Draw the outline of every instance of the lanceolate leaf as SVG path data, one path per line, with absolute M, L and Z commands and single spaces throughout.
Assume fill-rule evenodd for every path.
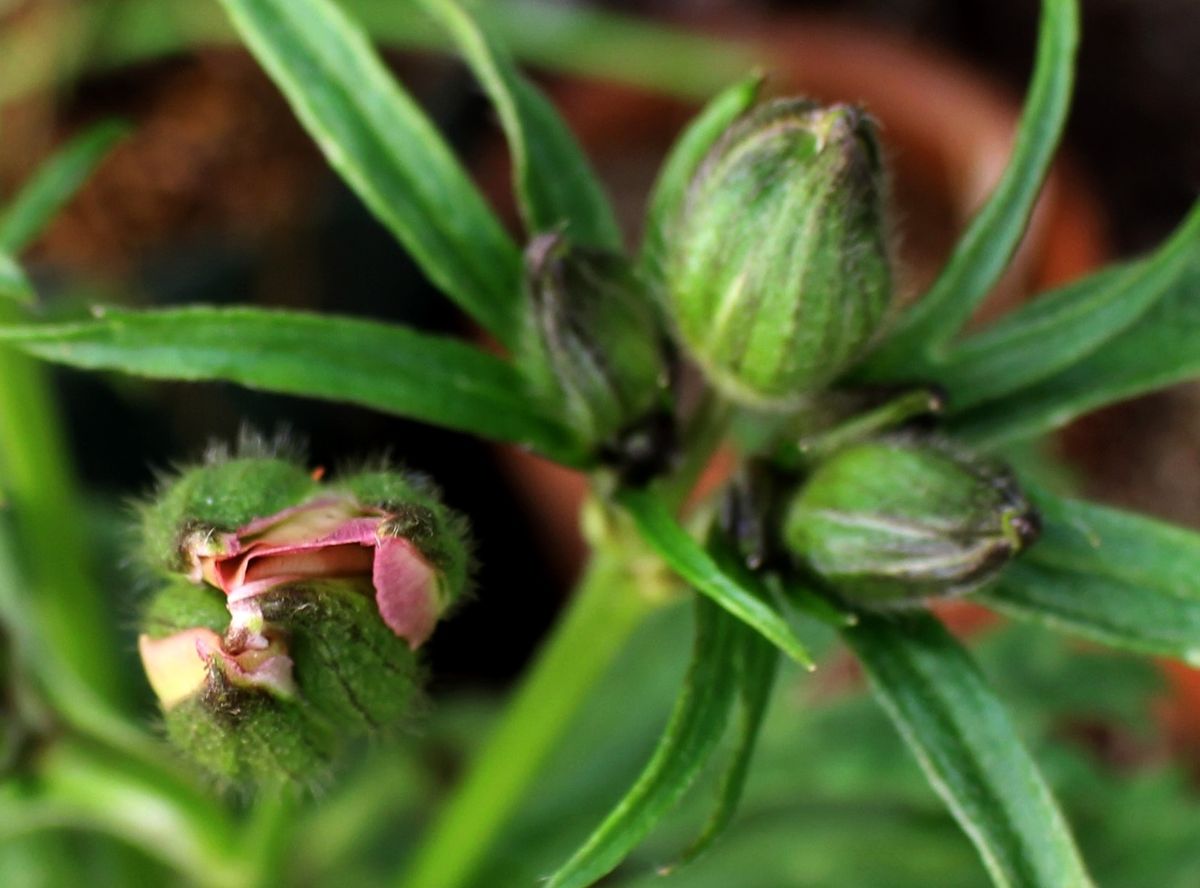
M 621 235 L 612 209 L 578 144 L 544 94 L 519 74 L 506 52 L 493 44 L 455 0 L 421 0 L 423 6 L 441 23 L 452 36 L 496 107 L 513 155 L 514 184 L 529 234 L 552 231 L 565 226 L 565 233 L 572 242 L 617 250 L 621 248 Z
M 1020 242 L 1060 138 L 1068 110 L 1073 82 L 1074 61 L 1078 38 L 1078 10 L 1075 0 L 1043 0 L 1036 64 L 1009 165 L 991 196 L 963 234 L 938 278 L 931 287 L 900 320 L 892 336 L 869 362 L 865 375 L 879 377 L 903 371 L 915 356 L 935 350 L 960 329 L 980 302 L 997 282 Z
M 520 443 L 570 463 L 577 459 L 572 437 L 524 396 L 521 377 L 508 363 L 460 342 L 396 326 L 336 316 L 239 308 L 196 307 L 148 312 L 106 311 L 94 320 L 68 324 L 0 327 L 0 343 L 9 342 L 45 359 L 86 369 L 105 369 L 162 379 L 228 381 L 259 389 L 351 403 L 503 441 Z
M 693 174 L 708 151 L 725 130 L 754 103 L 763 79 L 756 75 L 735 83 L 714 97 L 688 126 L 672 148 L 663 165 L 649 200 L 641 258 L 644 269 L 652 282 L 658 282 L 668 228 L 674 215 L 680 209 Z
M 948 391 L 951 409 L 958 410 L 1017 391 L 1060 370 L 1094 351 L 1141 317 L 1186 274 L 1200 249 L 1200 202 L 1176 232 L 1151 258 L 1128 267 L 1106 270 L 1083 281 L 1044 296 L 956 347 L 945 362 L 938 362 L 938 378 Z
M 19 303 L 28 304 L 34 300 L 34 292 L 31 284 L 21 268 L 12 257 L 0 251 L 0 299 L 8 299 Z
M 0 252 L 16 255 L 37 237 L 55 214 L 76 192 L 99 163 L 128 130 L 126 124 L 110 121 L 93 127 L 71 141 L 47 161 L 0 214 Z
M 289 100 L 300 119 L 333 166 L 415 258 L 432 282 L 507 346 L 516 344 L 520 324 L 520 258 L 517 250 L 424 113 L 395 82 L 365 37 L 330 0 L 222 0 L 241 36 Z
M 739 636 L 735 659 L 738 680 L 739 710 L 733 754 L 721 778 L 715 808 L 696 840 L 682 853 L 678 866 L 691 862 L 708 850 L 730 824 L 740 801 L 774 683 L 779 660 L 779 651 L 747 627 L 739 626 Z
M 678 523 L 660 499 L 650 491 L 627 489 L 618 494 L 618 501 L 630 514 L 643 538 L 681 578 L 729 612 L 759 632 L 795 660 L 811 668 L 812 661 L 802 644 L 782 616 L 717 564 L 714 560 Z
M 1200 376 L 1200 255 L 1195 255 L 1167 293 L 1137 322 L 1080 361 L 1039 382 L 1003 398 L 979 406 L 950 418 L 956 433 L 979 444 L 994 445 L 1047 433 L 1100 406 Z M 1118 270 L 1102 274 L 1121 275 L 1129 272 Z
M 933 617 L 921 613 L 904 616 L 862 618 L 857 626 L 843 630 L 843 637 L 864 665 L 880 701 L 920 763 L 930 781 L 977 848 L 995 884 L 1009 888 L 1081 888 L 1092 885 L 1060 810 L 1004 711 L 971 658 Z
M 1045 523 L 1041 540 L 1005 571 L 997 585 L 981 594 L 986 602 L 1016 617 L 1044 623 L 1054 628 L 1123 648 L 1177 657 L 1200 664 L 1200 534 L 1147 518 L 1042 492 L 1034 497 Z
M 670 720 L 652 758 L 632 788 L 573 857 L 550 878 L 546 888 L 585 888 L 612 870 L 639 844 L 689 787 L 717 746 L 727 723 L 735 689 L 735 657 L 742 626 L 706 599 L 696 596 L 696 634 L 691 665 Z

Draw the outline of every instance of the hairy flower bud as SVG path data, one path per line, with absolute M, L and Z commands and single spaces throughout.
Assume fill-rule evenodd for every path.
M 759 406 L 788 406 L 835 377 L 862 355 L 888 308 L 891 291 L 879 152 L 871 120 L 859 109 L 841 104 L 825 108 L 803 100 L 778 100 L 763 105 L 733 125 L 712 148 L 696 173 L 667 245 L 667 296 L 677 333 L 709 378 L 732 398 Z
M 527 285 L 532 306 L 531 339 L 528 350 L 535 385 L 545 397 L 564 406 L 574 428 L 604 456 L 614 457 L 619 461 L 641 446 L 634 438 L 660 425 L 666 411 L 667 363 L 656 310 L 638 284 L 626 260 L 619 255 L 570 245 L 559 233 L 535 237 L 526 251 Z
M 416 693 L 416 649 L 428 638 L 436 622 L 467 584 L 467 554 L 461 521 L 447 510 L 423 481 L 390 470 L 364 471 L 335 484 L 322 485 L 293 463 L 273 456 L 211 461 L 181 474 L 143 514 L 143 552 L 166 581 L 145 612 L 139 650 L 147 676 L 164 711 L 169 736 L 209 772 L 238 784 L 316 778 L 347 737 L 396 725 Z
M 941 440 L 895 437 L 851 445 L 819 465 L 790 503 L 784 522 L 785 546 L 802 565 L 828 582 L 832 589 L 850 604 L 869 608 L 905 605 L 925 598 L 967 593 L 992 579 L 1015 554 L 1035 542 L 1039 528 L 1038 517 L 1008 470 Z

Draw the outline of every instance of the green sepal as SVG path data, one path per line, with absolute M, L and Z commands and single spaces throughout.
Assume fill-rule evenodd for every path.
M 296 784 L 312 788 L 326 781 L 340 754 L 354 738 L 396 729 L 410 710 L 417 692 L 418 670 L 414 652 L 380 620 L 369 583 L 360 579 L 298 583 L 272 590 L 259 599 L 265 624 L 282 637 L 293 662 L 297 695 L 287 699 L 264 689 L 243 686 L 231 679 L 216 660 L 210 662 L 205 683 L 190 697 L 164 711 L 167 738 L 191 761 L 217 782 L 248 794 L 267 785 Z M 230 621 L 219 592 L 178 579 L 158 592 L 145 615 L 145 629 L 154 638 L 199 625 L 219 631 Z
M 469 588 L 473 561 L 469 530 L 466 519 L 443 504 L 438 487 L 424 475 L 381 467 L 357 472 L 328 485 L 331 491 L 342 490 L 352 494 L 362 506 L 382 509 L 391 516 L 383 529 L 388 534 L 407 538 L 442 576 L 442 587 L 447 596 L 447 606 L 460 598 Z
M 664 269 L 666 245 L 677 222 L 690 180 L 705 156 L 724 131 L 754 103 L 762 83 L 762 77 L 756 74 L 728 86 L 711 99 L 677 139 L 662 166 L 648 202 L 643 242 L 639 258 L 639 270 L 656 298 L 664 302 Z
M 181 544 L 190 533 L 233 532 L 255 518 L 276 513 L 304 501 L 317 490 L 317 483 L 299 463 L 283 456 L 245 455 L 231 458 L 222 450 L 216 449 L 207 454 L 203 463 L 187 469 L 162 483 L 157 497 L 140 508 L 139 554 L 145 566 L 156 572 L 185 573 L 189 565 Z
M 294 661 L 300 705 L 310 710 L 313 717 L 340 733 L 364 733 L 396 727 L 410 709 L 417 692 L 417 667 L 414 651 L 380 620 L 368 581 L 326 580 L 281 587 L 264 595 L 261 603 L 264 620 L 287 633 L 289 652 Z
M 182 631 L 198 627 L 211 630 L 219 634 L 224 632 L 230 620 L 225 597 L 220 591 L 209 586 L 175 578 L 146 601 L 140 620 L 140 631 L 152 639 L 161 639 Z

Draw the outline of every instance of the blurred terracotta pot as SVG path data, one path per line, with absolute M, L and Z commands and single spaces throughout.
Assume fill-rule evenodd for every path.
M 768 75 L 767 94 L 802 94 L 824 100 L 862 103 L 881 125 L 891 169 L 899 244 L 901 298 L 912 298 L 933 279 L 963 227 L 986 198 L 1008 161 L 1021 100 L 989 82 L 986 77 L 941 52 L 879 31 L 805 16 L 756 20 L 734 17 L 690 23 L 714 34 L 751 45 Z M 662 158 L 696 108 L 676 100 L 610 84 L 574 81 L 555 84 L 552 97 L 598 167 L 633 245 L 639 235 L 644 203 Z M 1048 181 L 1026 237 L 1014 261 L 976 320 L 986 321 L 1037 291 L 1080 275 L 1101 263 L 1108 254 L 1102 212 L 1068 164 L 1059 162 Z M 585 550 L 577 531 L 577 512 L 586 486 L 579 475 L 525 454 L 506 450 L 501 458 L 528 498 L 528 505 L 552 540 L 546 554 L 567 579 L 578 567 Z M 478 165 L 479 174 L 497 203 L 515 218 L 509 195 L 507 157 L 500 147 Z M 974 626 L 980 622 L 980 614 L 971 608 L 952 618 Z M 727 460 L 714 466 L 706 482 L 716 482 Z

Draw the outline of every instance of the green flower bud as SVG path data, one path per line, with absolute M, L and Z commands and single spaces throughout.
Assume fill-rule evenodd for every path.
M 379 619 L 368 583 L 361 579 L 311 580 L 282 585 L 267 592 L 256 602 L 260 629 L 257 633 L 232 628 L 221 592 L 179 578 L 158 592 L 148 610 L 139 644 L 143 664 L 162 705 L 168 738 L 207 772 L 237 787 L 296 782 L 318 784 L 347 739 L 396 726 L 406 714 L 417 692 L 417 662 L 412 648 Z
M 565 410 L 572 424 L 603 458 L 619 463 L 629 458 L 638 459 L 643 449 L 661 454 L 663 447 L 646 447 L 639 439 L 649 433 L 666 431 L 668 372 L 664 344 L 655 307 L 645 295 L 626 260 L 617 254 L 571 246 L 559 233 L 535 237 L 526 251 L 526 281 L 533 313 L 527 350 L 534 386 L 543 397 Z
M 852 605 L 880 608 L 910 604 L 925 598 L 967 593 L 992 579 L 1013 556 L 1033 543 L 1039 531 L 1039 518 L 1008 469 L 940 440 L 895 437 L 851 445 L 818 466 L 790 503 L 784 521 L 784 542 L 793 557 Z
M 859 109 L 841 104 L 825 108 L 803 100 L 779 100 L 763 105 L 733 125 L 714 146 L 696 172 L 680 214 L 667 238 L 667 298 L 678 335 L 713 383 L 737 401 L 761 406 L 792 407 L 807 393 L 826 384 L 861 357 L 884 316 L 892 294 L 879 152 L 871 120 Z
M 363 471 L 335 484 L 323 485 L 287 459 L 256 457 L 214 460 L 185 472 L 143 511 L 144 553 L 166 581 L 145 612 L 139 650 L 148 679 L 163 709 L 169 737 L 207 771 L 236 785 L 318 780 L 347 739 L 397 725 L 416 694 L 417 650 L 467 584 L 468 559 L 463 522 L 442 505 L 427 481 L 385 469 Z

